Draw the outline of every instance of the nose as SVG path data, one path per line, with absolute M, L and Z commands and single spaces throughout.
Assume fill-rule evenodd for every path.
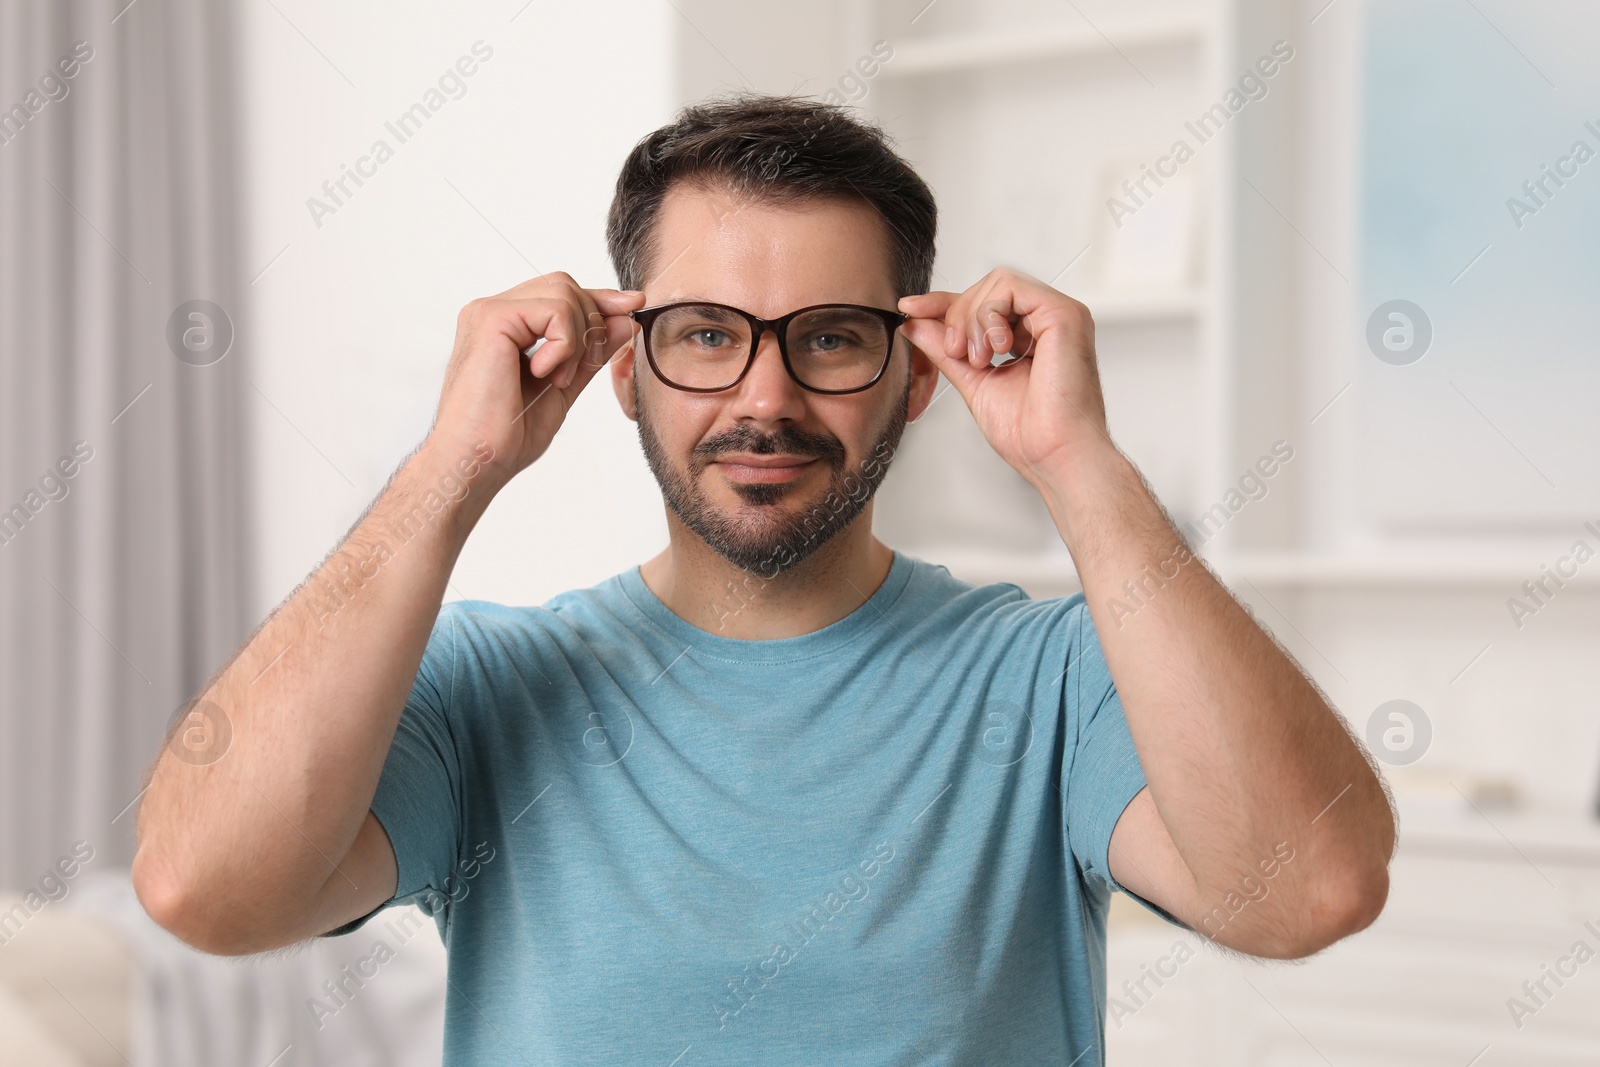
M 735 388 L 731 414 L 738 419 L 751 419 L 764 423 L 775 423 L 783 420 L 802 421 L 805 414 L 805 391 L 789 374 L 784 365 L 776 334 L 768 329 L 759 338 L 755 357 L 745 376 Z

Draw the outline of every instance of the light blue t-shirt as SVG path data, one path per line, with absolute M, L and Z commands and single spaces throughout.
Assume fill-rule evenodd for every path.
M 438 923 L 449 957 L 445 1065 L 647 1064 L 1099 1065 L 1105 1032 L 1105 918 L 1112 889 L 1107 850 L 1115 821 L 1146 781 L 1082 595 L 1034 601 L 1013 584 L 969 585 L 940 567 L 896 550 L 886 581 L 852 614 L 811 634 L 775 640 L 739 640 L 691 626 L 651 593 L 636 567 L 535 608 L 455 601 L 441 610 L 371 803 L 398 856 L 397 903 L 416 903 Z

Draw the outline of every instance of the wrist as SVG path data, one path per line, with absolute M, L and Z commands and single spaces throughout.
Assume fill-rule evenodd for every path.
M 505 483 L 495 463 L 495 450 L 484 440 L 469 444 L 443 440 L 431 434 L 403 465 L 395 478 L 394 522 L 404 523 L 406 531 L 428 527 L 445 536 L 452 551 L 458 551 L 494 496 Z
M 1039 474 L 1035 483 L 1065 543 L 1075 558 L 1088 549 L 1096 539 L 1121 537 L 1118 531 L 1137 520 L 1145 504 L 1153 505 L 1143 481 L 1133 463 L 1109 442 L 1102 440 L 1098 445 L 1075 451 L 1069 459 L 1053 465 Z

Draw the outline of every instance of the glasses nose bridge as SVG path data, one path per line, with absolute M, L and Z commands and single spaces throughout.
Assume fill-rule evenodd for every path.
M 743 312 L 751 325 L 751 347 L 748 357 L 745 377 L 753 370 L 755 361 L 760 352 L 762 340 L 770 331 L 773 335 L 784 377 L 793 385 L 805 391 L 806 387 L 794 375 L 787 358 L 787 349 L 784 337 L 788 320 L 793 316 L 787 316 L 771 320 L 761 318 L 751 313 Z
M 772 332 L 782 351 L 784 347 L 784 333 L 787 327 L 787 322 L 793 316 L 785 316 L 779 319 L 770 320 L 761 318 L 750 313 L 745 313 L 752 329 L 752 355 L 758 350 L 763 336 L 768 332 Z

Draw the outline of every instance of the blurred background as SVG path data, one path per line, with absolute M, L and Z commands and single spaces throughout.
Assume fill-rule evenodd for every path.
M 1384 764 L 1403 817 L 1390 904 L 1376 926 L 1306 962 L 1270 965 L 1227 958 L 1116 897 L 1109 932 L 1108 1061 L 1123 1064 L 1592 1064 L 1600 1061 L 1600 629 L 1599 303 L 1600 8 L 1574 0 L 818 0 L 627 0 L 318 5 L 307 0 L 10 0 L 0 7 L 0 1063 L 35 1064 L 437 1064 L 445 959 L 433 926 L 369 929 L 275 957 L 228 961 L 192 953 L 149 923 L 127 889 L 134 809 L 145 769 L 176 709 L 333 546 L 428 427 L 461 305 L 557 268 L 592 286 L 614 286 L 602 230 L 618 167 L 629 148 L 686 102 L 741 86 L 847 102 L 886 127 L 936 191 L 942 213 L 935 287 L 960 291 L 997 264 L 1027 271 L 1092 309 L 1111 429 L 1198 551 L 1319 684 Z M 643 561 L 666 542 L 662 505 L 629 423 L 604 385 L 587 390 L 548 454 L 495 501 L 454 573 L 451 597 L 535 604 Z M 1014 581 L 1038 598 L 1075 593 L 1073 566 L 1037 497 L 983 442 L 963 404 L 943 392 L 907 436 L 876 509 L 878 535 L 973 582 Z M 373 974 L 378 937 L 399 951 Z

